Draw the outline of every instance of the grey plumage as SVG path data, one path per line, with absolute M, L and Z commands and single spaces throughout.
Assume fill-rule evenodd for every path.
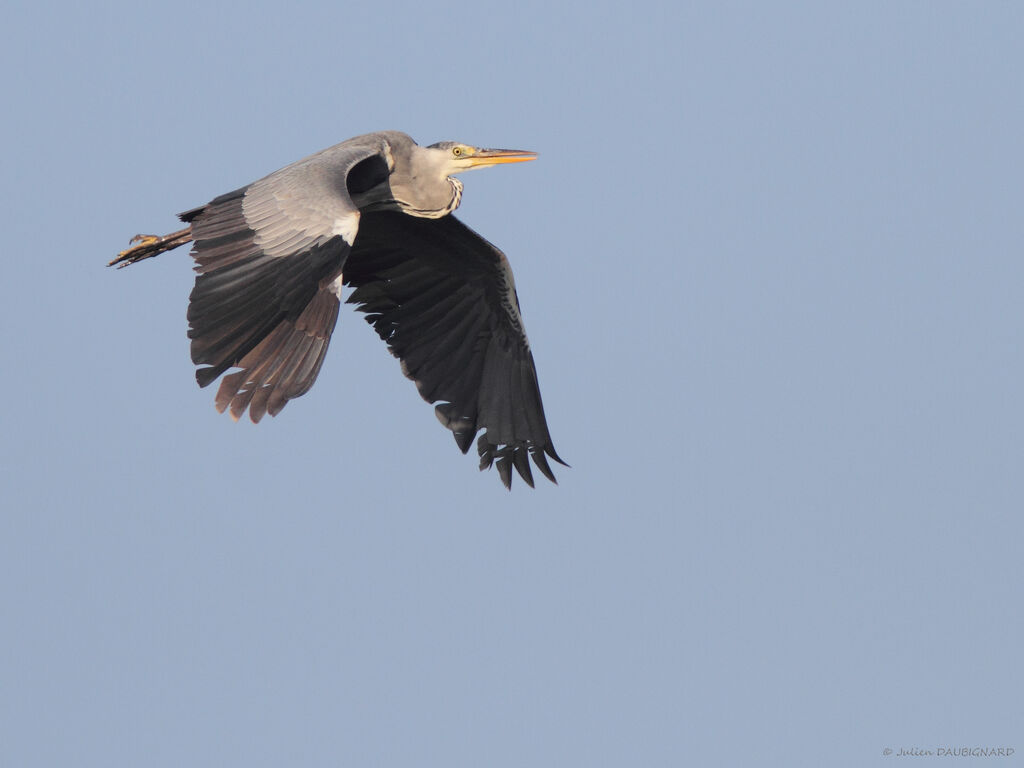
M 449 141 L 422 148 L 401 132 L 389 131 L 359 136 L 311 156 L 179 216 L 188 228 L 162 238 L 148 237 L 110 263 L 126 266 L 192 240 L 197 276 L 188 311 L 191 352 L 199 384 L 204 387 L 224 374 L 214 404 L 237 419 L 247 411 L 254 422 L 280 412 L 287 402 L 307 392 L 319 373 L 338 314 L 343 283 L 353 289 L 347 301 L 354 304 L 392 351 L 424 399 L 435 404 L 439 421 L 452 431 L 459 449 L 466 453 L 476 436 L 481 470 L 496 464 L 501 481 L 510 488 L 512 467 L 532 486 L 529 456 L 548 479 L 555 480 L 546 457 L 564 464 L 555 451 L 548 432 L 533 359 L 523 325 L 511 270 L 504 254 L 451 215 L 461 200 L 462 184 L 451 175 L 476 167 L 532 159 L 535 154 L 511 150 L 484 150 Z

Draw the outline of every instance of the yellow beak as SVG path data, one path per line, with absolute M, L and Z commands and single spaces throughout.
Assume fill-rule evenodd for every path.
M 538 153 L 522 150 L 498 149 L 477 149 L 466 158 L 470 168 L 486 167 L 499 164 L 523 162 L 536 159 Z

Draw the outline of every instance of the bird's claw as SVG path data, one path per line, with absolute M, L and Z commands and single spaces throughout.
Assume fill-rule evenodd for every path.
M 161 239 L 159 236 L 138 234 L 133 237 L 129 241 L 132 246 L 128 249 L 121 251 L 116 258 L 109 262 L 107 266 L 112 266 L 117 265 L 118 268 L 122 268 L 134 262 L 155 254 L 148 252 L 151 247 L 159 243 Z

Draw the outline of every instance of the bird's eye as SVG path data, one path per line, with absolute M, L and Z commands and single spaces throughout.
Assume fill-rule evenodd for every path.
M 463 151 L 462 147 L 457 146 L 452 149 L 452 151 L 454 156 L 458 157 L 462 155 Z

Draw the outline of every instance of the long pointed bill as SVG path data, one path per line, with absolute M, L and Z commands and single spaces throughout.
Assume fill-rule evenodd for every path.
M 486 167 L 499 164 L 523 162 L 533 160 L 537 157 L 537 153 L 523 150 L 495 149 L 478 149 L 468 159 L 470 168 Z

